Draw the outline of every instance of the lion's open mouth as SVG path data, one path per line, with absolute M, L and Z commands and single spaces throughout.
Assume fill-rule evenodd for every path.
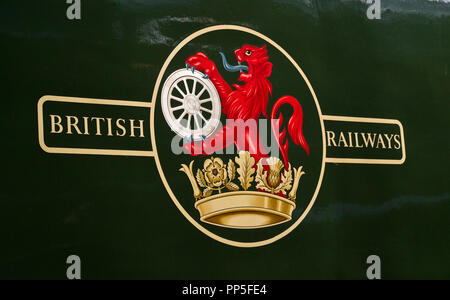
M 243 63 L 239 62 L 238 63 L 238 64 L 241 68 L 240 72 L 243 73 L 241 72 L 246 72 L 246 74 L 249 70 L 247 63 L 248 62 L 243 62 Z M 245 65 L 243 64 L 244 63 L 245 63 Z
M 234 66 L 229 64 L 224 53 L 220 52 L 218 53 L 221 55 L 223 63 L 223 65 L 226 71 L 233 72 L 248 72 L 249 68 L 247 65 L 244 65 L 240 62 L 237 63 L 239 64 Z

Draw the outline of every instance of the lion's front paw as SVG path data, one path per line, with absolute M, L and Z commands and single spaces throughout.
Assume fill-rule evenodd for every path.
M 216 66 L 204 53 L 200 52 L 195 55 L 192 56 L 186 60 L 186 66 L 189 68 L 196 68 L 194 69 L 202 72 L 210 77 L 213 77 L 216 71 Z

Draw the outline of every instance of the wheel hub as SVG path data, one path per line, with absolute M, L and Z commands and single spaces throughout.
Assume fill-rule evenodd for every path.
M 194 115 L 194 114 L 198 114 L 200 111 L 200 102 L 198 98 L 196 96 L 192 95 L 188 95 L 185 97 L 185 101 L 184 108 L 187 113 Z

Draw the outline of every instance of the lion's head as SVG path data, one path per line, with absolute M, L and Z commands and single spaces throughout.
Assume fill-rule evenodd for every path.
M 271 75 L 272 69 L 272 65 L 268 60 L 267 50 L 265 45 L 261 47 L 257 47 L 250 45 L 245 45 L 234 52 L 237 60 L 241 65 L 245 63 L 248 67 L 247 72 L 241 70 L 240 76 L 238 80 L 245 83 L 244 85 L 233 84 L 237 91 L 233 91 L 223 103 L 223 109 L 225 114 L 231 119 L 258 119 L 261 113 L 267 118 L 267 111 L 268 95 L 272 93 L 272 86 L 267 78 Z
M 247 73 L 241 71 L 240 81 L 247 82 L 253 79 L 257 79 L 266 78 L 270 76 L 272 71 L 272 64 L 268 61 L 267 50 L 265 45 L 262 47 L 257 47 L 249 45 L 245 45 L 239 49 L 235 50 L 235 56 L 239 63 L 246 63 L 249 69 Z

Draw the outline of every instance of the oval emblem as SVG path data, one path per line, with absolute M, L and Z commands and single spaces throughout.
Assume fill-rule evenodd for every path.
M 249 28 L 231 25 L 220 25 L 203 29 L 187 37 L 174 49 L 165 62 L 160 73 L 153 93 L 151 114 L 152 142 L 159 174 L 170 196 L 179 210 L 196 228 L 217 241 L 237 247 L 257 247 L 275 242 L 293 231 L 305 218 L 310 211 L 317 197 L 322 181 L 325 163 L 325 137 L 321 111 L 316 95 L 308 79 L 296 61 L 280 46 L 268 37 Z

